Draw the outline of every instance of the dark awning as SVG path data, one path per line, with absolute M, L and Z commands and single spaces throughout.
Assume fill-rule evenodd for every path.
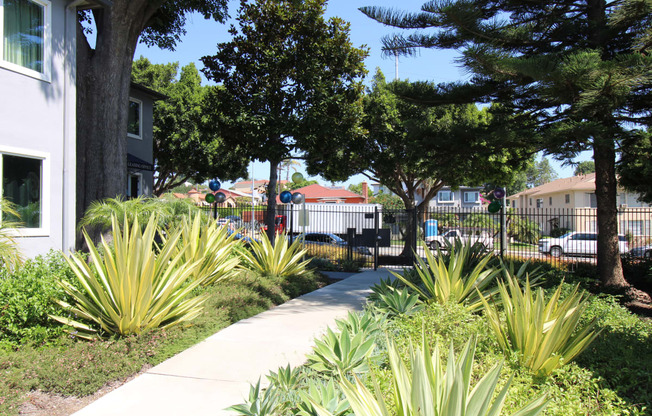
M 130 168 L 147 171 L 154 171 L 154 167 L 153 164 L 143 160 L 129 153 L 127 155 L 127 167 Z

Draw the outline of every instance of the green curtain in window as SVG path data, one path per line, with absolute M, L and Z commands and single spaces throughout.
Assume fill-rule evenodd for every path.
M 34 70 L 42 74 L 44 57 L 44 7 L 29 0 L 3 0 L 4 18 L 3 49 L 3 60 Z

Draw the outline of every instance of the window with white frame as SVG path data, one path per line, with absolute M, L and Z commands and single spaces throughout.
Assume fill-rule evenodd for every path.
M 454 199 L 453 192 L 449 190 L 440 190 L 438 193 L 438 202 L 446 203 L 450 203 L 454 201 Z
M 43 159 L 7 154 L 1 154 L 0 162 L 2 166 L 2 198 L 11 203 L 14 213 L 8 212 L 2 212 L 2 222 L 20 222 L 21 227 L 31 229 L 43 227 Z
M 570 194 L 565 194 L 565 203 L 568 204 L 570 203 Z
M 129 103 L 128 114 L 128 135 L 129 137 L 141 139 L 142 137 L 142 101 L 130 97 Z
M 142 189 L 142 174 L 138 173 L 130 172 L 128 176 L 127 193 L 128 198 L 136 198 L 143 194 Z
M 0 66 L 18 72 L 44 80 L 49 81 L 50 50 L 50 2 L 43 0 L 0 0 L 0 32 L 2 36 L 2 46 L 0 50 Z
M 479 192 L 477 191 L 467 191 L 463 193 L 464 202 L 467 203 L 475 203 L 479 202 Z
M 538 198 L 536 201 L 536 208 L 543 208 L 543 200 L 542 198 Z

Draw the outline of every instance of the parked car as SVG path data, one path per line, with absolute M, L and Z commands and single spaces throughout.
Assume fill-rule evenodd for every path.
M 628 254 L 632 257 L 650 259 L 652 259 L 652 244 L 648 244 L 650 245 L 636 247 L 631 249 Z
M 464 244 L 480 244 L 485 248 L 492 249 L 494 243 L 492 235 L 488 231 L 476 229 L 468 230 L 452 229 L 436 236 L 429 236 L 425 238 L 426 243 L 432 250 L 436 250 L 437 248 L 444 249 L 447 247 L 447 243 L 454 244 L 456 240 L 460 240 Z
M 570 232 L 560 237 L 554 238 L 540 239 L 538 244 L 539 252 L 549 254 L 553 257 L 559 258 L 563 255 L 572 255 L 595 256 L 597 253 L 597 243 L 598 233 L 574 232 Z M 622 254 L 628 252 L 628 245 L 627 241 L 623 235 L 619 235 L 619 249 Z
M 333 245 L 343 247 L 347 247 L 348 243 L 346 241 L 334 234 L 328 233 L 307 233 L 304 235 L 300 234 L 292 239 L 299 239 L 304 238 L 305 244 L 322 245 Z M 368 247 L 358 246 L 357 247 L 353 247 L 353 249 L 356 253 L 364 255 L 372 255 Z

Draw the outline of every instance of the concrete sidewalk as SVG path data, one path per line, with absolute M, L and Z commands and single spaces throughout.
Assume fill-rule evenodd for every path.
M 320 335 L 339 318 L 345 317 L 350 310 L 361 310 L 370 287 L 389 274 L 385 269 L 360 273 L 250 318 L 238 322 L 213 335 L 202 342 L 162 363 L 77 412 L 74 416 L 137 416 L 232 415 L 224 408 L 243 402 L 248 395 L 250 384 L 261 378 L 266 382 L 265 375 L 281 366 L 289 364 L 293 367 L 303 364 L 312 347 L 314 338 Z

